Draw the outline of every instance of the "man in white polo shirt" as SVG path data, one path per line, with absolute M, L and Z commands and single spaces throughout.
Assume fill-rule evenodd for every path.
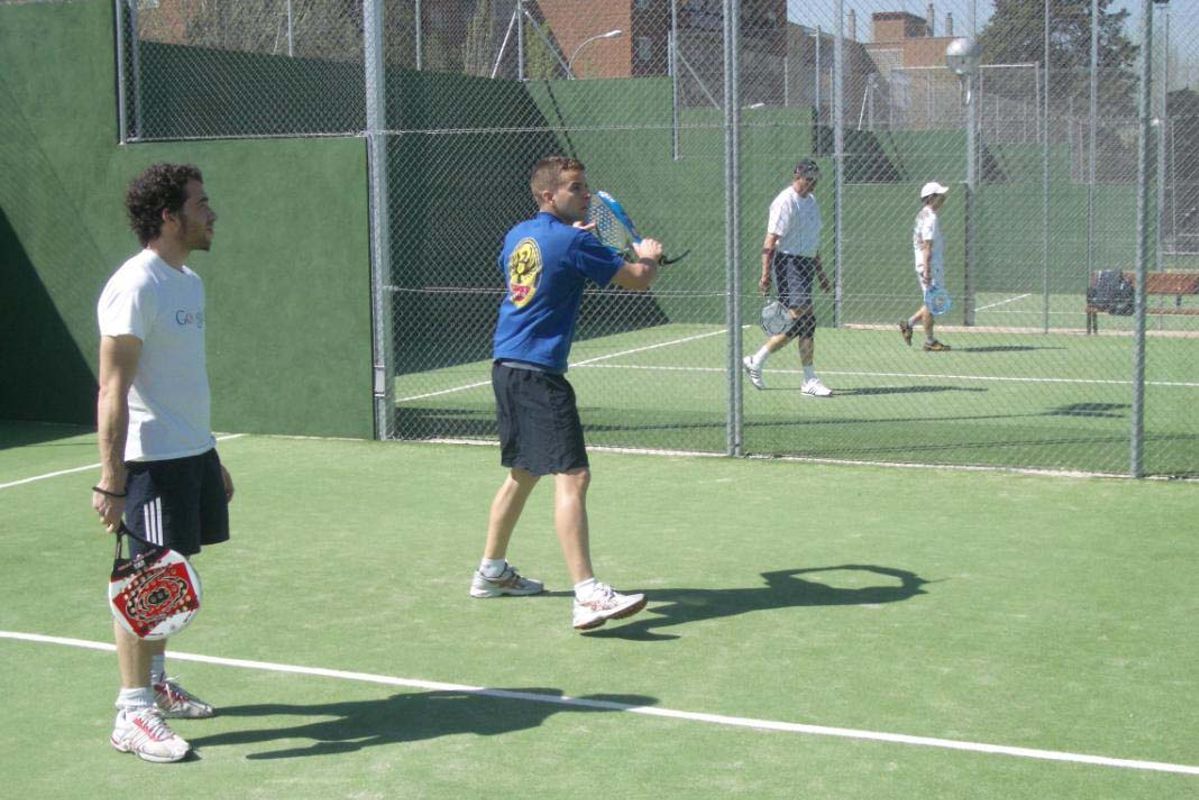
M 829 397 L 832 393 L 817 376 L 813 366 L 816 322 L 812 300 L 812 281 L 815 276 L 826 293 L 832 288 L 823 270 L 819 252 L 822 221 L 818 202 L 812 192 L 820 176 L 819 166 L 811 159 L 803 159 L 795 168 L 792 183 L 776 196 L 770 207 L 767 230 L 762 251 L 762 270 L 759 286 L 763 295 L 768 293 L 773 276 L 780 302 L 787 308 L 794 322 L 785 332 L 770 337 L 754 355 L 743 357 L 743 365 L 753 386 L 758 389 L 765 389 L 762 374 L 767 358 L 793 339 L 798 339 L 798 349 L 804 374 L 802 394 L 813 397 Z
M 144 249 L 124 263 L 108 280 L 97 305 L 100 335 L 97 423 L 102 475 L 92 493 L 92 505 L 107 530 L 115 533 L 124 518 L 132 556 L 154 545 L 169 547 L 187 556 L 229 538 L 227 505 L 233 494 L 232 480 L 217 456 L 210 424 L 210 397 L 205 358 L 205 298 L 202 280 L 183 263 L 193 250 L 210 250 L 216 214 L 211 210 L 199 170 L 190 165 L 156 164 L 148 168 L 128 186 L 125 203 L 132 227 Z M 214 710 L 165 675 L 165 640 L 144 641 L 114 624 L 122 687 L 116 702 L 118 712 L 110 742 L 117 749 L 153 762 L 175 762 L 185 757 L 190 746 L 167 726 L 163 717 L 211 717 Z

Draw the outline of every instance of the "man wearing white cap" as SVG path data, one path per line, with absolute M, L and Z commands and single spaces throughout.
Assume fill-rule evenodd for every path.
M 902 336 L 907 344 L 911 346 L 914 326 L 919 322 L 922 326 L 925 334 L 924 350 L 934 352 L 951 350 L 949 346 L 937 340 L 934 335 L 934 317 L 923 301 L 924 293 L 931 287 L 944 287 L 944 239 L 937 214 L 944 205 L 949 188 L 935 181 L 925 183 L 921 190 L 922 206 L 916 216 L 913 234 L 913 243 L 915 258 L 915 268 L 921 291 L 922 303 L 918 311 L 908 319 L 900 321 L 899 325 Z

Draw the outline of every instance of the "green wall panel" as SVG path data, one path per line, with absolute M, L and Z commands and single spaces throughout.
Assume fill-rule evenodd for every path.
M 189 161 L 200 166 L 219 218 L 213 252 L 194 254 L 191 265 L 205 278 L 209 309 L 209 369 L 213 384 L 214 426 L 221 430 L 371 437 L 372 433 L 369 270 L 364 146 L 359 139 L 212 141 L 121 147 L 117 144 L 112 2 L 96 0 L 62 5 L 0 6 L 0 175 L 0 207 L 6 224 L 0 227 L 0 311 L 23 307 L 25 314 L 0 314 L 0 335 L 14 346 L 0 349 L 0 364 L 6 388 L 0 395 L 0 417 L 90 424 L 94 421 L 96 328 L 94 304 L 108 275 L 139 247 L 124 218 L 122 198 L 128 179 L 155 160 Z

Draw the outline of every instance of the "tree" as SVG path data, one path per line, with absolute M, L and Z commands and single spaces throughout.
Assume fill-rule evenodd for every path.
M 540 27 L 540 34 L 533 22 L 529 21 L 526 25 L 525 32 L 525 77 L 529 80 L 548 80 L 556 78 L 561 74 L 559 61 L 557 57 L 551 50 L 546 40 L 553 42 L 553 35 L 549 23 L 543 23 Z
M 1089 106 L 1091 73 L 1091 0 L 1050 0 L 1049 53 L 1045 53 L 1045 0 L 994 0 L 995 12 L 978 37 L 983 52 L 982 64 L 1039 63 L 1044 68 L 1047 60 L 1051 75 L 1050 100 L 1053 107 L 1063 109 L 1072 106 L 1082 114 Z M 1134 115 L 1137 79 L 1134 67 L 1140 49 L 1123 34 L 1129 11 L 1109 11 L 1113 0 L 1098 0 L 1099 22 L 1098 63 L 1098 98 L 1100 115 L 1105 117 Z
M 463 47 L 463 69 L 466 74 L 485 76 L 489 74 L 492 68 L 491 59 L 493 55 L 493 3 L 489 0 L 478 0 L 475 12 L 469 21 Z

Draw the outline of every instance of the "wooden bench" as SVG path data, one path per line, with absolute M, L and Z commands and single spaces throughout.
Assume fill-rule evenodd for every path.
M 1146 306 L 1146 313 L 1158 315 L 1199 315 L 1199 307 L 1182 307 L 1182 296 L 1199 294 L 1199 272 L 1147 272 L 1146 277 L 1146 295 L 1175 296 L 1174 306 Z M 1098 313 L 1107 310 L 1093 305 L 1088 302 L 1086 306 L 1087 334 L 1098 333 Z M 1135 272 L 1122 272 L 1124 279 L 1135 285 L 1136 277 Z M 1090 286 L 1092 290 L 1096 285 L 1098 273 L 1093 271 L 1090 276 Z

